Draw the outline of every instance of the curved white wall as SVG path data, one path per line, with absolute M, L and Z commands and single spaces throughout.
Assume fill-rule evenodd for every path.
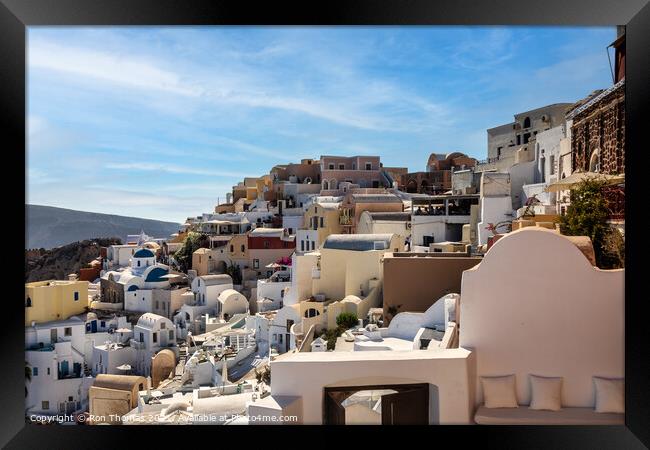
M 624 376 L 624 269 L 605 271 L 593 267 L 579 250 L 566 238 L 550 230 L 525 228 L 505 236 L 494 245 L 479 265 L 463 273 L 460 305 L 462 324 L 460 331 L 460 346 L 474 351 L 476 358 L 476 373 L 477 403 L 483 402 L 479 376 L 515 374 L 519 404 L 528 404 L 530 400 L 529 374 L 564 377 L 563 402 L 565 406 L 594 407 L 594 393 L 592 376 L 619 377 Z

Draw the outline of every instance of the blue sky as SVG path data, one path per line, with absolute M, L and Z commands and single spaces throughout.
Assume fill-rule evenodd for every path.
M 30 27 L 28 31 L 28 110 L 27 203 L 180 222 L 187 217 L 211 211 L 239 179 L 267 173 L 273 165 L 324 155 L 380 155 L 385 166 L 407 166 L 411 171 L 424 170 L 429 153 L 461 151 L 480 159 L 487 155 L 486 129 L 512 121 L 514 114 L 552 103 L 577 101 L 596 89 L 613 84 L 606 48 L 615 38 L 615 28 L 517 27 Z

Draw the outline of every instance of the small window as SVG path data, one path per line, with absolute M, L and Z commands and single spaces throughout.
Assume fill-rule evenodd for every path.
M 241 252 L 245 252 L 245 246 L 243 243 L 241 246 Z
M 157 343 L 157 334 L 155 331 L 152 335 L 153 342 L 156 343 Z
M 38 367 L 33 367 L 32 370 L 32 375 L 34 376 L 38 376 Z
M 230 245 L 230 252 L 233 253 L 234 251 L 234 245 Z
M 311 241 L 311 249 L 314 250 L 315 250 L 315 241 Z
M 101 326 L 102 328 L 106 326 L 106 325 L 105 321 L 101 321 Z
M 71 396 L 69 396 L 68 399 L 69 402 L 72 402 L 73 401 L 73 397 Z
M 531 120 L 530 117 L 526 117 L 524 120 L 523 124 L 523 128 L 530 128 L 531 124 Z
M 165 322 L 161 322 L 160 328 L 163 329 L 167 328 L 166 327 L 166 323 Z
M 372 164 L 370 163 L 366 163 L 365 166 L 366 170 L 372 170 Z
M 268 240 L 264 240 L 264 248 L 266 249 L 270 248 L 270 242 Z
M 49 401 L 42 401 L 42 409 L 45 410 L 49 410 Z
M 140 267 L 141 265 L 141 263 L 138 259 L 137 266 Z
M 139 333 L 140 342 L 144 342 L 144 333 L 142 332 Z M 100 357 L 101 359 L 101 356 Z
M 334 163 L 329 163 L 328 168 L 330 170 L 334 170 L 335 166 L 334 167 Z
M 343 163 L 339 163 L 339 170 L 345 170 L 345 165 Z
M 324 227 L 324 217 L 321 216 L 320 219 L 320 226 L 321 228 Z
M 352 163 L 352 170 L 356 170 L 356 163 Z
M 169 330 L 169 339 L 172 340 L 174 339 L 174 332 L 173 330 Z
M 28 297 L 25 302 L 25 307 L 32 307 L 32 301 L 30 297 Z
M 48 366 L 47 371 L 47 375 L 50 375 L 50 369 Z
M 144 387 L 142 383 L 140 383 L 139 386 L 139 391 L 143 391 L 144 389 Z
M 303 240 L 301 240 L 301 251 L 304 251 L 305 249 L 305 241 Z
M 155 308 L 158 309 L 159 309 L 160 305 L 159 307 L 159 301 L 156 301 Z M 162 326 L 161 327 L 162 329 Z
M 76 291 L 74 293 L 74 301 L 78 301 L 79 299 L 79 293 L 80 292 Z
M 259 259 L 254 259 L 253 262 L 253 267 L 254 269 L 258 269 L 259 267 Z
M 65 327 L 64 330 L 64 336 L 71 336 L 72 333 L 71 332 L 72 328 L 70 327 Z
M 550 155 L 550 175 L 554 175 L 555 173 L 555 155 Z
M 283 336 L 284 335 L 280 334 L 278 336 L 279 340 L 278 341 L 281 345 L 283 342 Z
M 314 209 L 314 213 L 317 214 L 318 213 L 318 209 L 315 205 Z

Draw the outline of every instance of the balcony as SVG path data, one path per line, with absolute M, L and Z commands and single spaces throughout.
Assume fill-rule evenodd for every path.
M 352 226 L 352 218 L 349 216 L 345 215 L 341 215 L 339 218 L 339 221 L 340 225 L 347 226 Z

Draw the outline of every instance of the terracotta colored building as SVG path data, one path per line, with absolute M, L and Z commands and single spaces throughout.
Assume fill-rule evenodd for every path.
M 320 161 L 320 166 L 323 190 L 337 190 L 339 182 L 349 182 L 358 185 L 363 188 L 368 187 L 372 187 L 377 188 L 382 186 L 381 168 L 380 157 L 376 156 L 355 156 L 351 157 L 335 156 L 321 156 Z
M 451 174 L 453 170 L 460 170 L 470 168 L 476 166 L 477 160 L 459 152 L 454 152 L 446 155 L 432 153 L 428 158 L 426 172 L 416 172 L 403 174 L 400 178 L 399 186 L 401 190 L 411 193 L 438 194 L 451 190 L 452 186 Z

